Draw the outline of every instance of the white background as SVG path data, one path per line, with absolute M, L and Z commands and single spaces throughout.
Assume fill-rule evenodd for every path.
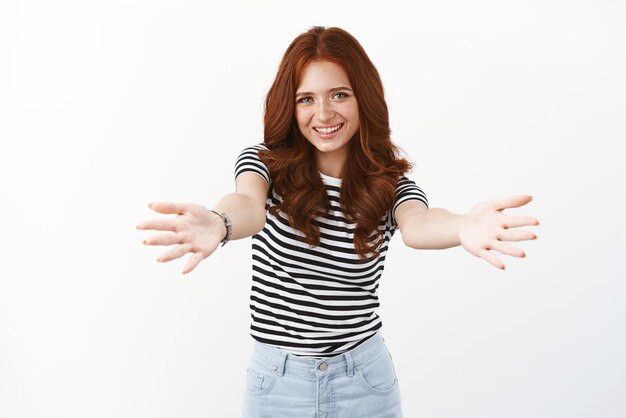
M 262 102 L 290 40 L 313 25 L 340 26 L 359 39 L 380 72 L 386 89 L 393 138 L 417 166 L 409 176 L 427 192 L 431 205 L 462 214 L 481 201 L 525 192 L 536 197 L 529 205 L 505 213 L 529 214 L 540 220 L 537 241 L 518 243 L 528 254 L 526 260 L 500 255 L 508 268 L 502 272 L 458 247 L 439 251 L 416 251 L 405 248 L 398 234 L 392 243 L 380 289 L 382 328 L 399 376 L 405 416 L 435 418 L 626 417 L 626 267 L 625 172 L 623 143 L 626 139 L 626 5 L 620 1 L 419 1 L 409 8 L 389 2 L 348 1 L 217 3 L 195 1 L 12 1 L 0 5 L 0 204 L 2 231 L 0 254 L 0 418 L 239 417 L 246 369 L 253 342 L 249 335 L 250 239 L 230 243 L 188 275 L 180 275 L 187 258 L 161 264 L 154 260 L 166 250 L 141 244 L 152 233 L 134 229 L 139 222 L 161 216 L 146 207 L 155 200 L 196 202 L 211 208 L 223 194 L 234 191 L 233 166 L 240 149 L 262 141 Z

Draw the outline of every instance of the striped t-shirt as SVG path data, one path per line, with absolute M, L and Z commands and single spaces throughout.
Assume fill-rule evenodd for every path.
M 298 356 L 318 358 L 331 357 L 350 350 L 374 335 L 383 324 L 375 311 L 379 307 L 378 288 L 390 239 L 398 227 L 394 218 L 395 208 L 409 200 L 418 200 L 428 207 L 426 195 L 413 181 L 403 176 L 398 181 L 394 206 L 381 220 L 379 228 L 384 234 L 384 243 L 379 249 L 379 256 L 363 263 L 355 251 L 353 239 L 355 224 L 348 222 L 338 206 L 342 180 L 319 173 L 328 193 L 331 209 L 327 215 L 315 218 L 320 226 L 320 245 L 313 247 L 296 237 L 304 237 L 303 233 L 290 227 L 284 214 L 280 211 L 276 217 L 266 210 L 266 222 L 262 231 L 252 236 L 252 281 L 250 304 L 252 321 L 250 331 L 252 337 L 261 342 L 275 346 Z M 245 148 L 240 154 L 235 164 L 235 179 L 243 172 L 253 172 L 263 177 L 270 186 L 266 203 L 270 208 L 283 200 L 272 188 L 272 180 L 267 166 L 258 158 L 258 150 L 267 149 L 262 143 Z

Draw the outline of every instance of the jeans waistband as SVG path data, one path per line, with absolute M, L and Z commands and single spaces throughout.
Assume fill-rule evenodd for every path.
M 354 373 L 354 368 L 376 355 L 381 351 L 385 349 L 384 339 L 378 329 L 374 335 L 353 349 L 341 354 L 332 357 L 320 359 L 300 357 L 274 346 L 256 341 L 255 342 L 253 357 L 261 358 L 271 363 L 274 367 L 277 374 L 281 377 L 287 369 L 291 373 L 309 376 L 316 376 L 322 373 L 332 375 L 340 373 L 346 373 L 351 377 Z

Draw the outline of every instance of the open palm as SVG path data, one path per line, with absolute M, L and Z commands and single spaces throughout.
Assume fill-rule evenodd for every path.
M 524 251 L 509 244 L 504 241 L 515 242 L 525 240 L 533 240 L 537 238 L 536 234 L 530 231 L 510 229 L 519 227 L 539 225 L 538 220 L 530 216 L 512 215 L 503 214 L 504 209 L 524 206 L 532 200 L 532 196 L 526 195 L 517 195 L 504 198 L 500 198 L 487 201 L 474 206 L 467 214 L 459 230 L 459 239 L 462 245 L 467 251 L 476 256 L 484 259 L 496 267 L 505 270 L 503 262 L 491 251 L 496 250 L 501 253 L 517 257 L 525 257 Z
M 183 270 L 183 274 L 190 272 L 205 258 L 212 254 L 217 248 L 225 233 L 225 228 L 221 218 L 201 205 L 190 203 L 156 202 L 148 206 L 157 212 L 165 214 L 177 214 L 177 218 L 161 219 L 155 219 L 143 222 L 137 225 L 138 229 L 170 231 L 174 233 L 155 235 L 144 240 L 144 244 L 151 245 L 178 245 L 160 256 L 156 261 L 163 262 L 170 261 L 181 257 L 190 252 L 194 254 L 189 260 Z

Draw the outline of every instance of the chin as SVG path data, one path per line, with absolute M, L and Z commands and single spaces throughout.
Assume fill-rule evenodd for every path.
M 314 145 L 316 149 L 320 152 L 325 153 L 330 153 L 335 152 L 339 150 L 345 149 L 348 145 L 349 141 L 345 141 L 347 142 L 337 143 L 325 143 L 315 142 Z

